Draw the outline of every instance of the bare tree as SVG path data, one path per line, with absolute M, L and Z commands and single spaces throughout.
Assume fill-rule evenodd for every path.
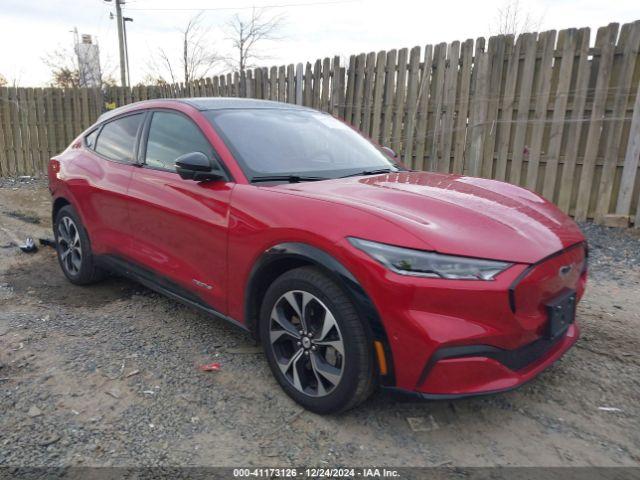
M 501 8 L 498 9 L 495 21 L 495 27 L 491 29 L 493 33 L 504 35 L 508 34 L 512 34 L 516 36 L 526 32 L 531 32 L 539 30 L 543 21 L 543 15 L 536 16 L 527 10 L 523 10 L 519 0 L 506 0 Z
M 79 87 L 81 83 L 77 55 L 72 50 L 65 48 L 59 48 L 48 53 L 41 59 L 51 70 L 51 78 L 50 85 L 54 87 L 69 88 L 74 88 Z M 117 84 L 113 75 L 115 67 L 108 67 L 103 70 L 102 79 L 102 86 L 113 86 Z
M 266 58 L 259 53 L 258 44 L 266 40 L 281 40 L 282 36 L 279 33 L 283 26 L 284 18 L 281 16 L 268 16 L 266 10 L 253 8 L 250 17 L 244 17 L 239 14 L 235 14 L 227 24 L 227 33 L 235 51 L 235 55 L 227 60 L 230 66 L 241 73 L 247 68 L 255 67 L 254 62 Z
M 7 86 L 8 83 L 6 78 L 1 74 L 0 75 L 0 87 L 4 87 Z
M 144 78 L 152 83 L 160 84 L 168 82 L 175 83 L 181 80 L 186 83 L 195 80 L 202 79 L 210 74 L 221 58 L 210 46 L 210 38 L 211 29 L 203 24 L 203 15 L 201 11 L 189 20 L 185 28 L 180 30 L 181 38 L 181 52 L 178 59 L 174 60 L 164 48 L 159 48 L 157 55 L 152 57 L 148 67 L 150 71 Z M 181 71 L 182 77 L 178 78 Z
M 164 79 L 154 75 L 148 72 L 136 86 L 162 86 L 167 85 L 167 81 Z
M 59 48 L 46 54 L 41 60 L 51 69 L 51 77 L 50 85 L 54 87 L 70 88 L 79 87 L 80 81 L 79 70 L 75 53 L 65 48 Z

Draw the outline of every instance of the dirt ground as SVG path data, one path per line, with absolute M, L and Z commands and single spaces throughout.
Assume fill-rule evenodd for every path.
M 126 280 L 113 277 L 93 287 L 75 287 L 65 280 L 51 248 L 43 247 L 35 254 L 24 254 L 11 245 L 15 238 L 50 236 L 50 201 L 42 181 L 1 182 L 0 190 L 0 466 L 107 465 L 289 466 L 293 465 L 480 466 L 506 465 L 531 466 L 639 466 L 640 458 L 640 240 L 637 234 L 585 225 L 592 251 L 592 277 L 577 316 L 584 334 L 575 348 L 537 379 L 513 392 L 456 401 L 418 402 L 379 392 L 359 408 L 338 416 L 319 416 L 302 410 L 283 393 L 274 381 L 261 354 L 247 334 L 220 320 L 210 318 Z M 222 371 L 206 373 L 197 369 L 200 363 L 221 361 Z

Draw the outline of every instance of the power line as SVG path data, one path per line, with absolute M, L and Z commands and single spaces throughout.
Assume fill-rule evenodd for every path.
M 183 8 L 179 7 L 159 8 L 128 8 L 129 11 L 213 11 L 238 10 L 260 8 L 278 8 L 301 7 L 325 5 L 337 5 L 351 3 L 358 3 L 362 0 L 336 0 L 332 1 L 324 1 L 301 3 L 275 4 L 271 5 L 259 5 L 236 7 L 226 7 L 204 8 Z

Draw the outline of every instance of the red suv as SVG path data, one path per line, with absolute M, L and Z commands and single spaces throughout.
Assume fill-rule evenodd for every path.
M 273 373 L 285 392 L 308 409 L 323 413 L 349 409 L 365 399 L 377 385 L 438 399 L 503 391 L 531 379 L 565 353 L 579 337 L 574 310 L 585 289 L 587 248 L 583 235 L 571 219 L 535 193 L 502 182 L 456 175 L 410 171 L 401 165 L 390 150 L 378 147 L 332 116 L 295 105 L 245 99 L 192 99 L 143 101 L 106 113 L 48 165 L 59 263 L 72 284 L 90 284 L 109 272 L 124 274 L 155 290 L 247 329 L 261 342 Z

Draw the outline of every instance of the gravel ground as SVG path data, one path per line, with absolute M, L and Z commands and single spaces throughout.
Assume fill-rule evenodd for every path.
M 626 275 L 620 271 L 620 267 L 637 270 L 640 266 L 640 229 L 620 229 L 601 226 L 589 222 L 579 224 L 589 241 L 591 275 L 592 279 L 605 279 L 626 280 Z
M 305 411 L 288 399 L 272 378 L 262 354 L 246 334 L 225 322 L 209 318 L 124 279 L 112 278 L 90 288 L 70 285 L 59 270 L 53 250 L 45 247 L 29 256 L 11 245 L 17 238 L 50 236 L 49 198 L 43 181 L 2 181 L 0 188 L 0 466 L 184 466 L 386 465 L 391 466 L 583 465 L 632 466 L 640 465 L 640 352 L 640 237 L 637 232 L 614 230 L 589 224 L 582 225 L 590 241 L 592 279 L 577 316 L 584 333 L 576 348 L 538 378 L 514 392 L 457 401 L 416 402 L 379 392 L 363 405 L 343 415 L 322 417 Z M 201 372 L 197 366 L 214 361 L 223 364 L 220 372 Z

